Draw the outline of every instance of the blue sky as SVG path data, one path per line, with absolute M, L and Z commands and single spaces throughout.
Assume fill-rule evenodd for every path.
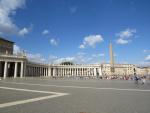
M 63 61 L 69 60 L 78 63 L 100 63 L 109 61 L 109 43 L 112 42 L 115 55 L 115 62 L 120 63 L 130 63 L 144 65 L 150 65 L 150 48 L 149 44 L 150 40 L 150 0 L 0 0 L 0 36 L 16 42 L 15 48 L 15 53 L 19 53 L 20 51 L 25 50 L 27 55 L 30 60 L 53 63 L 59 63 Z

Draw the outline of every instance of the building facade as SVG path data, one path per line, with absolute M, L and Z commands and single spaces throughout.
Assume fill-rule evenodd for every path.
M 13 54 L 13 48 L 14 42 L 10 41 L 0 37 L 0 53 L 3 54 Z
M 4 44 L 3 42 L 2 46 L 0 42 L 0 47 L 2 47 L 0 50 L 0 78 L 14 77 L 14 78 L 18 77 L 22 78 L 23 77 L 82 77 L 95 78 L 112 76 L 112 66 L 111 62 L 110 64 L 78 64 L 70 65 L 50 64 L 42 64 L 29 61 L 28 60 L 26 56 L 23 54 L 15 55 L 14 56 L 12 47 L 14 43 L 13 42 L 2 39 L 0 39 L 6 43 Z M 150 68 L 146 67 L 147 68 L 141 68 L 136 66 L 132 64 L 114 64 L 113 62 L 113 76 L 119 76 L 117 77 L 126 76 L 132 76 L 136 74 L 141 76 L 150 74 Z M 6 44 L 8 46 L 3 46 Z
M 137 69 L 135 65 L 131 64 L 115 64 L 114 67 L 114 75 L 117 76 L 128 76 L 138 74 L 136 73 L 136 69 Z M 102 74 L 105 76 L 111 76 L 112 75 L 111 71 L 111 67 L 110 64 L 102 64 Z
M 92 78 L 107 77 L 112 76 L 110 64 L 83 64 L 69 65 L 51 64 L 43 64 L 27 61 L 29 60 L 25 57 L 27 56 L 6 55 L 0 55 L 0 76 L 1 78 L 14 77 L 14 78 L 18 77 L 22 78 L 23 77 L 85 77 Z M 128 76 L 132 76 L 136 74 L 137 75 L 141 76 L 146 75 L 150 75 L 150 68 L 146 68 L 136 67 L 135 65 L 131 64 L 115 64 L 114 67 L 114 75 L 119 77 Z

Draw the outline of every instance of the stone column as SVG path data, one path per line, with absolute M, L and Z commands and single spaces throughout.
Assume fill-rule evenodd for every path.
M 29 75 L 32 76 L 31 70 L 31 66 L 29 66 Z
M 43 67 L 41 67 L 41 76 L 43 76 Z
M 4 68 L 4 80 L 7 76 L 7 72 L 8 68 L 7 65 L 7 61 L 5 61 Z
M 61 66 L 60 70 L 61 68 L 61 78 L 63 75 L 63 70 Z
M 40 68 L 36 67 L 36 72 L 37 76 L 39 76 L 39 72 L 38 69 Z
M 42 76 L 42 68 L 40 66 L 40 76 Z
M 86 76 L 88 76 L 88 68 L 86 68 Z
M 43 66 L 42 68 L 42 74 L 44 78 L 45 74 L 44 76 L 44 70 L 45 70 Z
M 56 76 L 59 76 L 59 68 L 57 68 L 56 71 Z
M 66 69 L 64 67 L 64 77 L 65 75 Z
M 48 76 L 48 68 L 46 68 L 46 76 Z
M 45 76 L 47 76 L 47 68 L 45 68 Z
M 43 75 L 46 76 L 46 68 L 43 68 Z
M 28 76 L 30 76 L 30 66 L 27 67 L 28 71 L 27 74 L 28 72 Z
M 65 77 L 67 73 L 67 69 L 65 67 Z
M 82 68 L 82 76 L 84 76 L 84 68 Z
M 32 75 L 34 78 L 34 67 L 32 65 Z
M 52 68 L 48 67 L 48 76 L 51 76 L 51 69 Z
M 60 66 L 59 68 L 59 77 L 63 76 L 62 75 L 62 71 Z
M 64 67 L 64 75 L 65 77 L 66 70 Z
M 72 68 L 72 77 L 74 74 L 74 70 L 73 72 L 74 68 Z
M 75 66 L 75 76 L 77 76 L 77 70 Z
M 62 69 L 62 73 L 61 71 L 63 77 L 63 67 Z
M 71 76 L 73 76 L 73 67 L 71 70 Z
M 62 68 L 58 67 L 58 75 L 60 78 L 61 74 L 61 69 Z
M 53 76 L 56 76 L 56 70 L 57 69 L 53 68 Z
M 71 68 L 71 76 L 73 76 L 73 68 Z
M 31 74 L 33 77 L 33 67 L 31 65 Z M 20 70 L 20 72 L 21 72 L 21 71 Z
M 26 77 L 27 65 L 26 60 L 24 63 L 24 77 Z
M 77 68 L 75 68 L 75 73 L 77 77 Z
M 55 71 L 55 76 L 58 76 L 58 68 L 56 68 Z
M 101 66 L 99 69 L 99 76 L 102 76 Z
M 18 63 L 16 62 L 15 63 L 14 75 L 14 78 L 18 77 L 17 76 L 17 67 Z
M 42 76 L 42 67 L 40 67 L 40 76 Z
M 71 68 L 69 68 L 69 76 L 73 75 L 71 73 Z
M 21 62 L 21 67 L 20 76 L 22 79 L 23 75 L 23 62 Z
M 43 76 L 45 76 L 45 68 L 43 66 Z
M 96 68 L 94 68 L 94 76 L 96 76 Z
M 40 71 L 40 67 L 38 67 L 38 75 L 41 76 Z
M 37 67 L 35 67 L 35 73 L 37 77 Z
M 92 77 L 94 74 L 94 68 L 92 68 Z
M 89 74 L 88 74 L 90 77 L 90 67 L 88 70 Z

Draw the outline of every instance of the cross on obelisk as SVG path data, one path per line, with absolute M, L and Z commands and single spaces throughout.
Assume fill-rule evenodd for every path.
M 109 46 L 110 54 L 110 67 L 111 75 L 113 76 L 115 71 L 114 66 L 114 58 L 113 51 L 112 44 L 111 42 Z

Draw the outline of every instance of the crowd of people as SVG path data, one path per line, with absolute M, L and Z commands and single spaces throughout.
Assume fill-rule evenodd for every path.
M 150 78 L 150 77 L 143 75 L 144 76 L 133 75 L 135 76 L 132 75 L 128 76 L 106 76 L 101 79 L 114 80 L 112 79 L 116 80 L 114 79 L 118 80 L 116 79 L 121 80 L 131 80 L 135 82 L 135 84 L 137 84 L 141 83 L 142 85 L 146 83 L 146 79 L 147 80 L 150 80 Z M 149 79 L 148 79 L 148 78 L 149 78 Z

